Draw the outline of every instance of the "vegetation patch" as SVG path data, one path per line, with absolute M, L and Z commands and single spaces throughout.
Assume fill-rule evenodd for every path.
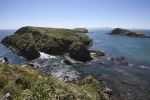
M 15 100 L 108 100 L 108 98 L 101 90 L 99 82 L 91 76 L 89 76 L 83 80 L 82 85 L 80 86 L 74 84 L 68 83 L 64 83 L 44 73 L 42 73 L 36 70 L 34 70 L 30 68 L 22 67 L 17 65 L 13 65 L 3 64 L 4 65 L 0 65 L 0 95 L 4 95 L 9 92 Z
M 39 51 L 40 51 L 44 52 L 48 54 L 61 55 L 64 53 L 69 51 L 69 46 L 74 42 L 81 42 L 86 46 L 90 44 L 91 40 L 87 35 L 81 33 L 77 33 L 80 31 L 76 31 L 68 29 L 52 28 L 34 27 L 26 26 L 28 27 L 23 27 L 17 30 L 14 34 L 15 35 L 8 36 L 4 38 L 1 42 L 4 45 L 9 48 L 14 52 L 17 54 L 22 56 L 28 59 L 32 59 L 31 60 L 39 57 L 40 56 Z

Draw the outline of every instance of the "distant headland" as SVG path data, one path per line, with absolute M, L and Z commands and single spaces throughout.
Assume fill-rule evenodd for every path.
M 132 37 L 145 38 L 150 38 L 150 37 L 145 35 L 145 34 L 138 33 L 127 30 L 127 29 L 116 28 L 114 29 L 109 33 L 108 34 L 112 35 L 116 35 L 127 36 Z

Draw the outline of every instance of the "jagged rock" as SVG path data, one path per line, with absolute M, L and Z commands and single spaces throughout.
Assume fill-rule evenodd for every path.
M 70 45 L 69 49 L 69 53 L 70 57 L 71 57 L 76 60 L 80 61 L 84 61 L 82 62 L 87 61 L 92 60 L 92 59 L 90 55 L 90 51 L 85 47 L 83 43 L 79 42 L 74 42 L 74 43 Z
M 112 95 L 113 93 L 112 89 L 110 89 L 106 87 L 104 90 L 104 94 L 105 93 L 109 95 Z
M 26 65 L 29 67 L 34 68 L 39 68 L 41 66 L 38 64 L 30 63 Z
M 107 33 L 111 35 L 115 35 L 128 36 L 133 37 L 146 38 L 150 38 L 150 37 L 145 35 L 146 34 L 135 33 L 137 32 L 132 32 L 128 30 L 119 28 L 117 28 L 113 29 L 110 33 Z
M 68 65 L 74 65 L 68 60 L 64 60 L 63 62 Z
M 100 56 L 105 56 L 105 53 L 101 51 L 91 50 L 90 51 L 91 57 L 93 58 L 102 57 Z
M 119 65 L 123 65 L 128 66 L 128 62 L 127 61 L 123 61 L 119 63 L 121 64 Z
M 126 59 L 122 56 L 116 56 L 116 60 L 120 61 Z

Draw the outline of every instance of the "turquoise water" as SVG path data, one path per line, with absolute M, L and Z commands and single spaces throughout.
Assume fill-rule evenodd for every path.
M 94 41 L 94 45 L 90 48 L 93 49 L 97 49 L 97 50 L 101 49 L 106 52 L 111 54 L 120 55 L 127 57 L 128 59 L 133 60 L 140 61 L 141 63 L 144 62 L 148 64 L 150 64 L 150 38 L 137 38 L 121 36 L 115 36 L 107 34 L 104 34 L 110 32 L 110 30 L 100 30 L 98 31 L 91 31 L 95 33 L 94 34 L 88 33 L 87 35 L 93 39 Z M 150 36 L 150 30 L 134 30 L 132 31 L 143 33 L 149 36 Z
M 115 100 L 150 100 L 150 95 L 149 97 L 150 91 L 150 47 L 149 42 L 150 44 L 150 38 L 145 39 L 120 36 L 113 36 L 105 33 L 111 32 L 110 31 L 112 30 L 89 30 L 94 33 L 87 33 L 88 36 L 92 39 L 93 39 L 93 45 L 88 49 L 100 50 L 104 51 L 106 55 L 106 56 L 86 63 L 81 65 L 75 66 L 70 66 L 66 65 L 61 61 L 65 58 L 61 56 L 55 56 L 57 57 L 53 58 L 49 55 L 43 54 L 42 52 L 42 56 L 32 61 L 28 61 L 25 59 L 16 55 L 7 48 L 0 44 L 0 57 L 2 57 L 6 56 L 9 60 L 11 63 L 23 65 L 29 63 L 35 63 L 40 64 L 39 70 L 50 74 L 55 77 L 56 77 L 61 80 L 66 75 L 70 76 L 70 80 L 71 79 L 75 78 L 80 80 L 87 76 L 87 75 L 91 75 L 96 78 L 95 74 L 100 74 L 103 76 L 100 76 L 101 82 L 102 87 L 108 87 L 114 90 L 112 97 Z M 109 60 L 109 56 L 123 56 L 127 59 L 125 59 L 129 64 L 128 66 L 124 66 L 118 64 L 120 63 L 114 60 L 113 61 Z M 6 36 L 13 34 L 15 30 L 0 30 L 0 40 Z M 146 34 L 150 36 L 150 30 L 135 30 L 133 31 L 140 32 Z M 104 66 L 100 66 L 99 63 L 101 62 L 105 62 L 107 64 Z M 54 64 L 58 64 L 59 66 L 57 67 L 51 66 Z

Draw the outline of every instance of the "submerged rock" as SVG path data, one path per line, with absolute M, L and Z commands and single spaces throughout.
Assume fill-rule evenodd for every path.
M 79 42 L 74 42 L 74 43 L 70 45 L 69 49 L 69 53 L 70 57 L 71 57 L 76 60 L 80 61 L 84 61 L 82 62 L 87 61 L 92 60 L 92 59 L 90 55 L 90 51 L 85 47 L 83 43 Z
M 128 66 L 129 63 L 127 61 L 123 61 L 119 63 L 121 64 L 119 65 L 123 65 Z
M 120 61 L 126 59 L 122 56 L 116 56 L 116 60 Z
M 64 53 L 69 51 L 69 46 L 74 42 L 81 42 L 86 46 L 90 44 L 91 40 L 87 35 L 78 33 L 76 31 L 69 29 L 50 28 L 37 27 L 34 27 L 26 26 L 28 27 L 23 27 L 17 30 L 14 34 L 6 37 L 1 41 L 2 44 L 12 50 L 12 51 L 20 56 L 22 56 L 25 58 L 30 59 L 32 60 L 37 58 L 41 56 L 40 55 L 39 51 L 43 52 L 48 54 L 61 55 Z
M 102 66 L 107 64 L 103 62 L 100 62 L 99 65 Z
M 128 30 L 119 28 L 117 28 L 113 29 L 110 33 L 107 33 L 111 35 L 115 35 L 128 36 L 133 37 L 146 38 L 150 38 L 150 37 L 145 35 L 146 34 L 135 33 L 137 32 L 132 32 Z

